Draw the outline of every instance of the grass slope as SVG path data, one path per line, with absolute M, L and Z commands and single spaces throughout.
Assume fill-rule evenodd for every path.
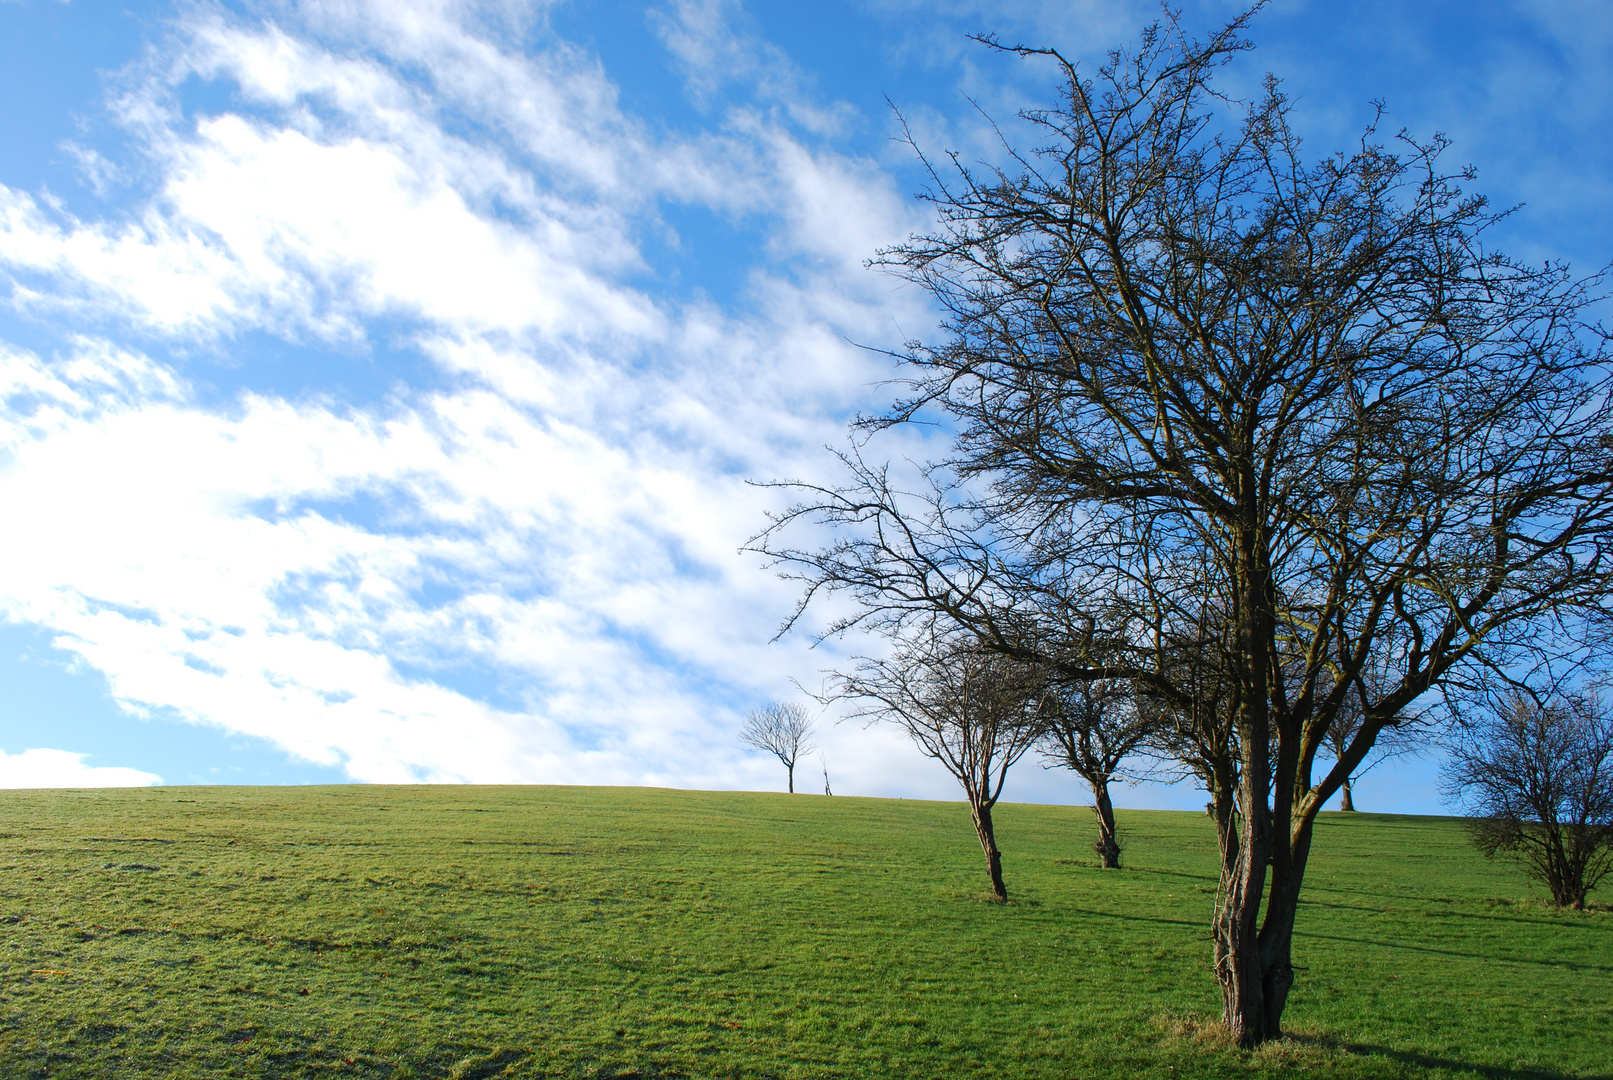
M 1213 832 L 1202 815 L 1156 812 L 1121 813 L 1127 870 L 1102 872 L 1089 859 L 1090 811 L 1071 807 L 1003 806 L 998 813 L 1012 904 L 988 904 L 979 853 L 962 804 L 643 789 L 346 786 L 0 793 L 0 1077 L 1051 1077 L 1474 1076 L 1501 1078 L 1613 1076 L 1613 914 L 1554 912 L 1535 900 L 1512 867 L 1484 863 L 1449 819 L 1325 814 L 1319 825 L 1296 951 L 1302 970 L 1286 1019 L 1296 1037 L 1249 1054 L 1219 1044 L 1209 1023 L 1219 1011 L 1205 930 L 1213 899 Z

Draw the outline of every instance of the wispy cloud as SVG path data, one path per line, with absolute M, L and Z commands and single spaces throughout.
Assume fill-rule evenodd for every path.
M 762 111 L 741 112 L 719 132 L 655 141 L 620 111 L 599 66 L 559 43 L 526 55 L 497 45 L 464 7 L 430 4 L 364 9 L 311 4 L 256 22 L 200 6 L 126 78 L 116 109 L 154 185 L 124 211 L 93 218 L 28 192 L 0 190 L 0 252 L 17 310 L 84 328 L 52 353 L 10 347 L 0 354 L 5 450 L 0 496 L 28 527 L 0 539 L 0 604 L 105 675 L 118 702 L 256 736 L 365 780 L 577 780 L 725 785 L 768 773 L 729 741 L 740 708 L 814 679 L 821 660 L 798 643 L 766 644 L 792 593 L 736 551 L 775 499 L 745 479 L 810 472 L 883 366 L 845 341 L 848 332 L 877 340 L 923 309 L 860 269 L 871 242 L 899 237 L 913 222 L 886 175 L 866 163 L 802 141 Z M 226 357 L 247 330 L 325 348 L 367 349 L 380 335 L 430 361 L 440 378 L 347 403 L 249 390 L 222 403 L 197 391 L 163 351 Z M 751 269 L 743 311 L 675 302 L 644 291 L 640 238 L 670 201 L 766 219 L 765 261 Z M 180 89 L 195 77 L 232 87 L 235 107 L 187 112 Z M 845 783 L 872 782 L 888 755 L 877 750 L 839 768 Z
M 369 780 L 529 780 L 768 786 L 783 779 L 732 739 L 744 708 L 808 685 L 851 643 L 768 642 L 797 593 L 737 550 L 779 500 L 747 479 L 836 477 L 823 445 L 843 443 L 847 416 L 877 403 L 891 366 L 867 350 L 930 334 L 935 316 L 917 291 L 864 269 L 864 259 L 929 222 L 907 195 L 917 178 L 879 92 L 857 101 L 765 35 L 765 11 L 722 0 L 657 3 L 649 30 L 680 118 L 634 114 L 600 57 L 557 36 L 555 5 L 517 0 L 270 0 L 243 10 L 203 1 L 179 7 L 133 64 L 110 77 L 105 119 L 73 132 L 62 153 L 84 176 L 85 195 L 0 184 L 0 295 L 21 334 L 0 346 L 0 494 L 13 526 L 0 536 L 0 612 L 36 627 L 102 677 L 124 709 L 266 738 L 286 751 Z M 1143 0 L 927 4 L 882 0 L 854 13 L 865 57 L 936 76 L 924 93 L 893 92 L 928 150 L 999 160 L 997 133 L 967 100 L 1010 127 L 1017 109 L 1046 103 L 1055 73 L 968 44 L 969 29 L 1061 48 L 1089 63 L 1159 13 Z M 1459 119 L 1470 129 L 1525 130 L 1532 116 L 1590 131 L 1606 106 L 1583 95 L 1557 110 L 1552 96 L 1606 81 L 1588 70 L 1607 20 L 1538 5 L 1517 10 L 1568 62 L 1556 83 L 1525 50 L 1490 41 L 1498 62 Z M 1244 79 L 1287 65 L 1320 147 L 1355 129 L 1356 91 L 1305 77 L 1390 53 L 1371 18 L 1358 46 L 1324 56 L 1314 31 L 1258 53 Z M 888 730 L 831 727 L 823 737 L 837 791 L 948 795 L 951 783 Z M 1584 163 L 1543 170 L 1527 139 L 1512 148 L 1531 201 L 1583 211 L 1605 172 Z M 1302 24 L 1330 29 L 1335 9 L 1274 4 L 1255 34 L 1264 42 Z M 1026 770 L 1011 795 L 1069 789 L 1068 778 Z M 894 458 L 933 455 L 918 431 L 878 449 Z M 1415 27 L 1395 34 L 1408 56 L 1442 56 Z M 1189 22 L 1208 28 L 1233 10 L 1217 0 L 1191 9 Z M 701 257 L 722 273 L 681 275 Z

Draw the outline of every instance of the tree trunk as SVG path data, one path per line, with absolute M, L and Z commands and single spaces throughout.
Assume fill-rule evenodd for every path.
M 1341 811 L 1346 812 L 1354 812 L 1355 808 L 1353 804 L 1352 793 L 1352 785 L 1351 778 L 1347 777 L 1343 780 L 1342 788 Z
M 1107 780 L 1092 782 L 1094 798 L 1094 810 L 1099 826 L 1095 850 L 1100 857 L 1104 869 L 1120 869 L 1120 856 L 1121 850 L 1117 842 L 1113 807 L 1109 796 Z
M 1268 1029 L 1265 999 L 1265 970 L 1259 938 L 1258 923 L 1266 881 L 1269 840 L 1258 835 L 1265 830 L 1246 821 L 1231 867 L 1223 869 L 1213 927 L 1217 973 L 1223 993 L 1223 1022 L 1240 1046 L 1252 1047 L 1278 1034 Z
M 1236 829 L 1223 830 L 1224 852 L 1220 899 L 1214 921 L 1216 967 L 1223 988 L 1223 1021 L 1241 1046 L 1250 1047 L 1282 1037 L 1281 1018 L 1294 978 L 1292 944 L 1298 902 L 1311 837 L 1309 824 L 1303 827 L 1291 850 L 1279 850 L 1275 835 L 1261 845 L 1246 826 L 1241 837 L 1227 835 Z M 1269 896 L 1263 894 L 1269 878 Z
M 787 763 L 788 792 L 793 794 L 793 763 Z
M 1271 612 L 1269 568 L 1252 512 L 1257 485 L 1251 473 L 1242 478 L 1246 514 L 1235 534 L 1234 559 L 1238 673 L 1235 724 L 1240 759 L 1236 802 L 1241 818 L 1236 847 L 1224 846 L 1220 888 L 1211 931 L 1215 941 L 1216 967 L 1223 994 L 1223 1023 L 1240 1046 L 1248 1048 L 1281 1036 L 1278 1022 L 1288 986 L 1282 983 L 1273 1013 L 1268 996 L 1268 965 L 1259 918 L 1276 845 L 1271 798 L 1274 780 L 1270 753 L 1271 719 L 1268 697 L 1268 656 L 1263 645 L 1271 639 Z M 1277 781 L 1282 783 L 1282 756 L 1279 748 Z M 1292 981 L 1291 967 L 1284 963 L 1288 984 Z
M 1292 958 L 1293 935 L 1298 903 L 1310 841 L 1310 825 L 1306 822 L 1285 857 L 1280 851 L 1273 865 L 1271 886 L 1260 936 L 1262 971 L 1262 994 L 1265 1016 L 1264 1039 L 1275 1039 L 1281 1036 L 1281 1019 L 1289 992 L 1295 980 Z
M 1221 845 L 1221 863 L 1216 907 L 1212 921 L 1215 969 L 1223 994 L 1223 1023 L 1240 1045 L 1253 1046 L 1265 1040 L 1265 1014 L 1257 925 L 1269 855 L 1269 842 L 1245 815 L 1240 825 L 1230 790 L 1212 792 L 1212 808 Z
M 990 806 L 985 804 L 971 802 L 971 809 L 978 836 L 987 861 L 988 871 L 995 899 L 999 902 L 1007 902 L 1007 893 L 1003 878 L 1001 862 L 1001 854 L 996 844 Z

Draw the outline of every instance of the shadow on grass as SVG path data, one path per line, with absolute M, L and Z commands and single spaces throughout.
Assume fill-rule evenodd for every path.
M 1400 1050 L 1371 1044 L 1342 1041 L 1325 1036 L 1293 1034 L 1285 1037 L 1296 1043 L 1363 1056 L 1373 1056 L 1391 1059 L 1403 1064 L 1425 1069 L 1443 1069 L 1458 1072 L 1468 1072 L 1484 1077 L 1488 1080 L 1613 1080 L 1613 1073 L 1578 1074 L 1531 1067 L 1512 1067 L 1481 1064 L 1412 1051 Z
M 1165 1031 L 1167 1042 L 1187 1042 L 1202 1050 L 1233 1055 L 1247 1062 L 1258 1062 L 1290 1074 L 1327 1076 L 1339 1072 L 1343 1057 L 1393 1062 L 1419 1070 L 1439 1070 L 1460 1075 L 1474 1075 L 1490 1080 L 1613 1080 L 1613 1073 L 1571 1073 L 1531 1066 L 1515 1067 L 1480 1063 L 1345 1039 L 1323 1031 L 1287 1029 L 1282 1037 L 1250 1050 L 1239 1049 L 1220 1020 L 1207 1021 L 1197 1017 L 1164 1015 L 1155 1021 Z
M 1059 905 L 1057 909 L 1058 914 L 1072 913 L 1076 915 L 1105 919 L 1183 927 L 1199 930 L 1203 929 L 1205 923 L 1201 920 L 1189 920 L 1171 919 L 1151 916 L 1133 915 L 1110 911 L 1102 911 L 1072 906 Z
M 1123 872 L 1127 874 L 1142 877 L 1148 876 L 1182 878 L 1214 886 L 1217 882 L 1217 875 L 1165 869 L 1145 866 L 1143 867 L 1125 867 Z
M 1388 941 L 1317 933 L 1310 931 L 1299 931 L 1295 937 L 1342 942 L 1357 945 L 1366 945 L 1395 950 L 1402 950 L 1485 961 L 1487 963 L 1504 963 L 1525 964 L 1579 971 L 1596 971 L 1613 973 L 1613 966 L 1555 959 L 1542 959 L 1499 955 L 1492 952 L 1481 953 Z
M 1377 905 L 1334 902 L 1305 898 L 1301 899 L 1301 910 L 1314 907 L 1359 912 L 1371 915 L 1393 914 L 1462 920 L 1481 920 L 1487 922 L 1512 922 L 1534 927 L 1546 925 L 1592 931 L 1605 931 L 1608 925 L 1589 919 L 1572 918 L 1587 912 L 1568 912 L 1565 919 L 1563 911 L 1543 904 L 1531 909 L 1522 903 L 1489 899 L 1456 901 L 1411 897 L 1412 903 L 1420 901 L 1423 906 L 1407 906 L 1390 909 Z M 1527 915 L 1498 914 L 1493 908 L 1502 904 L 1525 908 Z M 1587 911 L 1594 916 L 1603 912 L 1588 905 Z M 1467 910 L 1480 905 L 1492 905 L 1483 910 Z M 1363 891 L 1361 895 L 1374 895 Z

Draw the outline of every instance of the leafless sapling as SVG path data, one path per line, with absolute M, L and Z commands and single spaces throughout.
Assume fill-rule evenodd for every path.
M 1340 811 L 1355 812 L 1353 785 L 1360 777 L 1385 761 L 1418 753 L 1424 746 L 1418 739 L 1425 731 L 1416 716 L 1402 714 L 1382 728 L 1370 752 L 1350 775 L 1343 777 L 1340 787 Z M 1381 695 L 1381 688 L 1371 672 L 1364 673 L 1356 690 L 1348 695 L 1328 728 L 1325 738 L 1325 749 L 1334 761 L 1342 759 L 1359 735 L 1372 701 Z
M 987 866 L 992 893 L 999 902 L 1007 901 L 1000 850 L 996 841 L 992 811 L 1002 791 L 1008 771 L 1036 742 L 1045 685 L 1033 668 L 982 648 L 962 635 L 916 635 L 901 641 L 887 659 L 862 659 L 852 671 L 836 675 L 838 696 L 860 702 L 854 714 L 876 721 L 892 722 L 904 729 L 923 753 L 941 763 L 962 785 Z
M 749 712 L 739 735 L 740 740 L 758 750 L 775 755 L 787 769 L 788 792 L 793 793 L 793 772 L 800 755 L 811 753 L 817 747 L 809 741 L 815 728 L 805 707 L 793 702 L 775 702 Z
M 1109 787 L 1124 763 L 1157 732 L 1160 721 L 1146 709 L 1139 709 L 1129 683 L 1117 680 L 1082 680 L 1069 682 L 1051 682 L 1048 689 L 1039 748 L 1047 762 L 1073 770 L 1086 781 L 1092 792 L 1099 833 L 1094 846 L 1104 868 L 1119 868 L 1121 853 Z

